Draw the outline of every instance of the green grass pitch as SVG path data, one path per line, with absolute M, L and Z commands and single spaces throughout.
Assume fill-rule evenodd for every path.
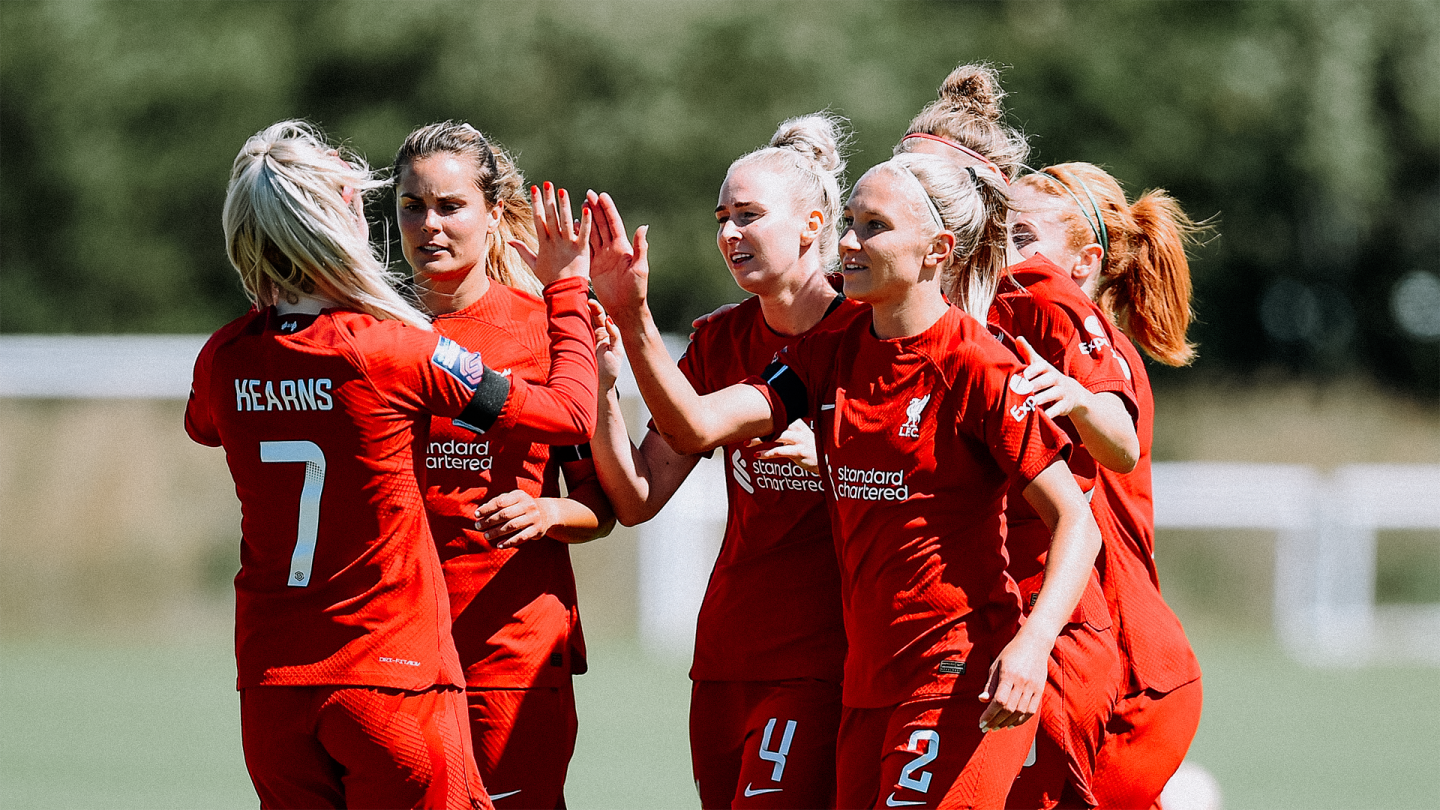
M 228 637 L 218 634 L 182 644 L 139 644 L 76 639 L 0 641 L 0 806 L 7 808 L 235 808 L 257 806 L 240 754 L 237 699 Z M 1440 673 L 1432 668 L 1396 666 L 1314 671 L 1289 662 L 1264 638 L 1231 636 L 1194 638 L 1206 673 L 1204 718 L 1190 757 L 1217 776 L 1227 808 L 1374 808 L 1385 810 L 1440 807 Z M 593 639 L 591 672 L 576 681 L 582 729 L 566 795 L 573 808 L 681 808 L 698 806 L 689 773 L 686 710 L 689 690 L 685 662 L 648 659 L 632 642 Z

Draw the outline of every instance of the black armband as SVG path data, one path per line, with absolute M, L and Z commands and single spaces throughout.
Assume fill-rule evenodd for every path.
M 502 412 L 509 395 L 511 384 L 509 378 L 486 366 L 481 380 L 477 386 L 471 399 L 462 412 L 452 420 L 455 424 L 478 433 L 482 433 L 492 427 Z
M 581 461 L 592 458 L 592 452 L 589 443 L 577 445 L 563 445 L 552 446 L 550 452 L 551 459 L 561 463 Z
M 778 395 L 785 410 L 785 420 L 783 424 L 788 425 L 808 414 L 808 395 L 803 382 L 789 366 L 776 359 L 765 368 L 761 375 L 764 380 Z

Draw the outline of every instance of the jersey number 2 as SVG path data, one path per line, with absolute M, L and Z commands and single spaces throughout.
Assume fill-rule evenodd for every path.
M 292 587 L 305 587 L 310 584 L 317 536 L 320 506 L 326 468 L 325 457 L 320 447 L 311 441 L 267 441 L 260 443 L 260 459 L 266 463 L 306 463 L 305 477 L 300 496 L 296 542 L 290 563 L 290 573 L 287 584 Z
M 939 746 L 939 733 L 932 729 L 919 729 L 912 732 L 907 749 L 918 752 L 921 742 L 928 743 L 925 752 L 907 764 L 901 771 L 898 786 L 922 793 L 927 792 L 933 777 L 928 771 L 921 771 L 918 777 L 913 774 L 937 758 Z

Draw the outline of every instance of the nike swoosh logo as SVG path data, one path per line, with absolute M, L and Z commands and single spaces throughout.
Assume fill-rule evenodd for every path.
M 898 800 L 895 797 L 894 791 L 886 798 L 886 806 L 891 807 L 907 806 L 924 805 L 925 801 Z
M 765 789 L 753 789 L 749 783 L 744 790 L 744 796 L 747 797 L 776 792 L 782 792 L 783 788 Z
M 510 791 L 510 792 L 495 794 L 491 794 L 490 797 L 492 801 L 496 801 L 518 794 L 521 790 Z

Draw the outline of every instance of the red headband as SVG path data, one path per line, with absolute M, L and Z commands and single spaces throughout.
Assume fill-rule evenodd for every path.
M 984 166 L 995 172 L 1008 187 L 1009 181 L 1005 174 L 989 159 L 978 152 L 950 139 L 927 133 L 917 132 L 908 134 L 902 138 L 902 142 L 914 138 L 921 138 L 936 141 L 958 150 L 966 155 L 979 161 Z

